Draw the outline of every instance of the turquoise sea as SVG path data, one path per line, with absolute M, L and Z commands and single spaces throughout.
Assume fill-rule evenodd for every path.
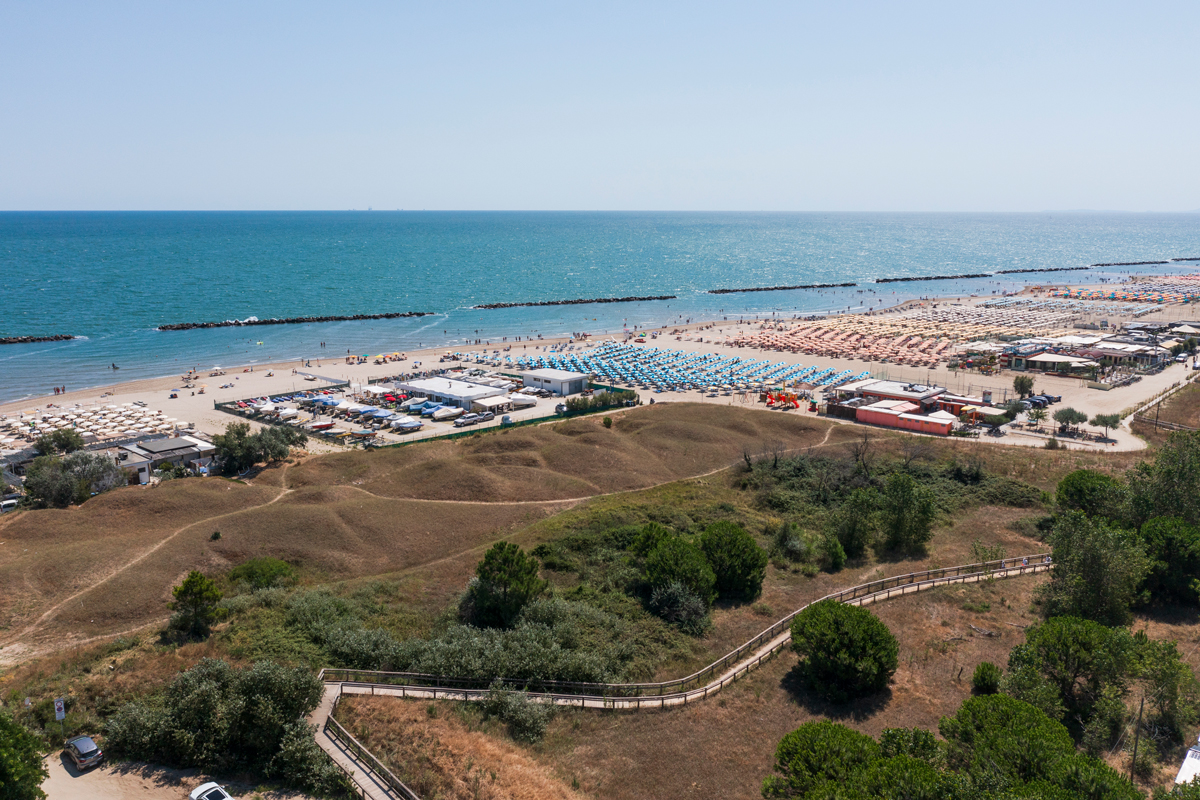
M 1198 264 L 1110 269 L 1067 273 L 872 285 L 874 278 L 975 273 L 1004 269 L 1072 267 L 1104 262 L 1200 257 L 1200 214 L 959 214 L 475 212 L 368 212 L 0 212 L 0 336 L 66 334 L 82 337 L 66 342 L 0 346 L 0 402 L 45 393 L 58 384 L 74 389 L 204 368 L 337 353 L 374 353 L 439 345 L 462 350 L 470 339 L 520 335 L 618 332 L 624 326 L 761 314 L 795 315 L 882 305 L 918 295 L 986 294 L 1038 282 L 1084 282 L 1137 271 L 1178 274 L 1200 269 Z M 426 310 L 436 315 L 414 319 L 172 331 L 155 331 L 156 325 L 229 319 L 383 313 Z M 673 301 L 477 310 L 470 306 L 483 303 L 677 294 Z M 710 295 L 708 289 L 840 282 L 857 281 L 858 288 Z

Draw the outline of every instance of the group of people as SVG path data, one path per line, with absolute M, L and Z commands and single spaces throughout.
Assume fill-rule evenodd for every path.
M 65 394 L 67 390 L 66 391 L 65 385 L 61 387 L 54 387 L 54 395 L 58 395 Z

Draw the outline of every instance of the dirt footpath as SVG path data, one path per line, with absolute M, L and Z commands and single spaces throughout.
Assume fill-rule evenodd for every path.
M 74 767 L 60 752 L 45 758 L 49 776 L 41 787 L 49 800 L 186 800 L 193 789 L 213 779 L 197 770 L 174 770 L 137 763 L 107 763 L 81 774 Z M 236 797 L 246 800 L 257 798 L 264 800 L 310 800 L 304 795 L 281 791 L 255 792 L 253 785 L 219 781 Z

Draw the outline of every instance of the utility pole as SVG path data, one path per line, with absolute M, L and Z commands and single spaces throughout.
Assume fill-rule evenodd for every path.
M 1138 749 L 1142 719 L 1142 714 L 1144 706 L 1144 693 L 1139 704 L 1139 713 L 1137 726 L 1135 729 L 1135 740 L 1130 770 L 1130 783 L 1134 786 L 1134 772 L 1136 765 L 1136 760 Z

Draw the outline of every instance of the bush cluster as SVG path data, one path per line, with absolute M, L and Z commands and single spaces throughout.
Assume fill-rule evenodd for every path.
M 307 435 L 297 428 L 282 426 L 268 426 L 255 433 L 250 433 L 250 424 L 238 422 L 228 424 L 224 434 L 214 435 L 213 440 L 216 461 L 226 474 L 243 472 L 259 463 L 268 463 L 282 460 L 288 457 L 291 448 L 303 446 L 307 441 Z
M 489 688 L 488 696 L 480 703 L 485 717 L 496 718 L 506 724 L 510 735 L 515 740 L 530 743 L 536 743 L 542 739 L 556 708 L 552 704 L 533 701 L 526 694 L 509 688 L 501 681 L 495 681 Z
M 1077 753 L 1067 729 L 1032 706 L 1001 694 L 969 698 L 954 716 L 941 719 L 938 729 L 946 741 L 938 743 L 930 732 L 917 729 L 886 729 L 878 741 L 831 721 L 809 722 L 784 737 L 777 747 L 773 774 L 763 782 L 763 796 L 820 800 L 873 800 L 877 798 L 903 798 L 907 800 L 1009 800 L 1013 798 L 1041 798 L 1048 800 L 1087 797 L 1109 800 L 1140 800 L 1143 795 L 1103 761 Z
M 303 718 L 318 705 L 324 687 L 316 676 L 304 668 L 288 669 L 263 660 L 246 669 L 237 669 L 222 660 L 206 659 L 176 677 L 159 698 L 149 698 L 125 705 L 107 722 L 105 743 L 111 755 L 183 768 L 199 768 L 224 772 L 243 771 L 278 779 L 298 789 L 326 794 L 348 794 L 349 782 L 314 742 L 313 732 Z
M 611 408 L 624 406 L 628 403 L 637 404 L 638 396 L 635 392 L 628 390 L 612 390 L 608 391 L 597 392 L 590 396 L 582 396 L 569 397 L 565 402 L 568 414 L 579 414 L 606 410 Z
M 40 455 L 27 467 L 24 485 L 26 504 L 36 508 L 64 508 L 73 503 L 78 504 L 85 502 L 89 497 L 128 484 L 128 478 L 122 469 L 112 460 L 100 454 L 82 450 L 76 450 L 61 458 L 56 455 Z

